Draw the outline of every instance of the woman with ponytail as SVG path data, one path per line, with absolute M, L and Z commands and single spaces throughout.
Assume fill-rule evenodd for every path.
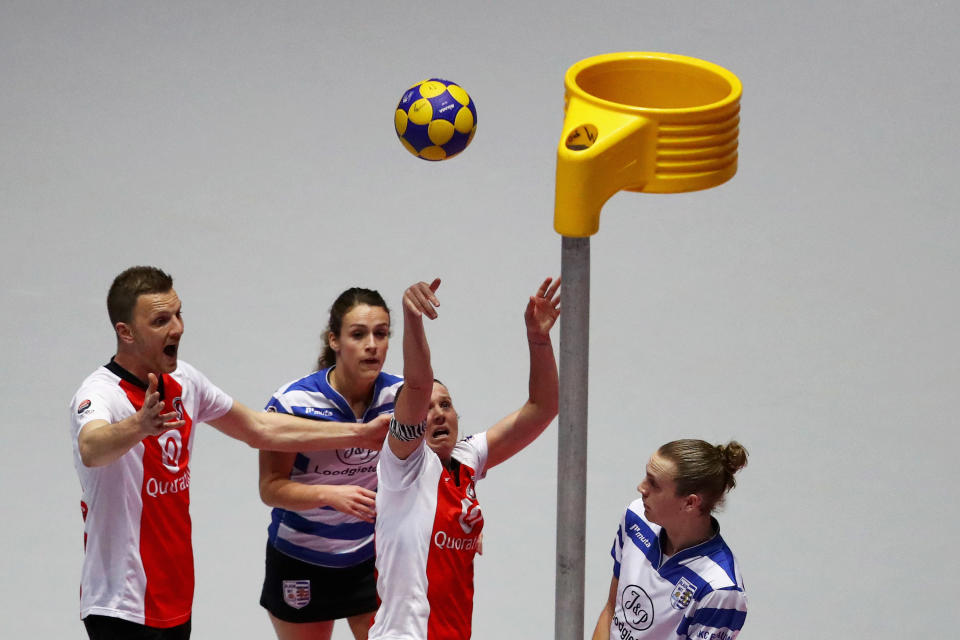
M 292 453 L 260 452 L 260 492 L 262 500 L 273 508 L 266 553 L 266 572 L 261 599 L 280 640 L 329 640 L 335 620 L 346 618 L 356 640 L 365 640 L 377 601 L 374 568 L 374 527 L 378 450 L 354 449 Z M 355 287 L 344 291 L 333 303 L 316 372 L 282 386 L 269 400 L 265 409 L 331 422 L 388 422 L 401 378 L 382 372 L 390 337 L 390 315 L 386 303 L 377 291 Z
M 714 640 L 734 640 L 743 626 L 746 615 L 746 599 L 737 561 L 719 532 L 719 524 L 711 514 L 721 504 L 727 492 L 735 486 L 735 475 L 747 462 L 747 452 L 736 440 L 719 446 L 701 440 L 684 439 L 670 442 L 660 447 L 647 463 L 645 477 L 638 487 L 641 497 L 626 508 L 613 544 L 614 570 L 607 602 L 598 619 L 592 640 L 642 638 L 652 640 L 707 638 Z

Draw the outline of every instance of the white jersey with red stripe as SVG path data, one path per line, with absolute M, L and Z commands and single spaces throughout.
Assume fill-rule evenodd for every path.
M 398 459 L 386 443 L 381 452 L 378 470 L 376 537 L 377 590 L 381 603 L 369 634 L 370 640 L 466 640 L 471 634 L 473 595 L 473 560 L 478 549 L 483 520 L 474 484 L 485 475 L 488 451 L 485 431 L 458 442 L 452 454 L 452 470 L 444 467 L 438 456 L 423 443 L 405 460 Z
M 81 462 L 77 439 L 83 426 L 96 419 L 114 424 L 134 414 L 142 405 L 147 386 L 113 361 L 96 370 L 81 385 L 71 403 L 73 455 L 81 486 L 85 552 L 81 580 L 81 618 L 91 614 L 120 618 L 148 626 L 166 628 L 185 623 L 191 616 L 194 578 L 189 509 L 190 460 L 196 424 L 221 417 L 233 406 L 233 400 L 193 367 L 182 360 L 174 373 L 162 375 L 158 385 L 166 412 L 176 411 L 185 426 L 143 439 L 114 462 L 101 467 L 87 467 Z

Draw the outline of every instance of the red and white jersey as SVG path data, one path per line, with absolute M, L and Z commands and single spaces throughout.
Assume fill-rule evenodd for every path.
M 474 485 L 484 476 L 488 452 L 486 433 L 480 433 L 457 443 L 453 453 L 453 471 L 445 469 L 438 456 L 423 443 L 405 460 L 399 460 L 385 443 L 378 464 L 377 518 L 375 539 L 378 595 L 381 603 L 369 634 L 370 640 L 467 640 L 471 635 L 473 596 L 473 560 L 478 549 L 483 520 Z
M 134 414 L 142 405 L 146 389 L 144 383 L 112 361 L 91 374 L 82 384 L 73 399 L 71 407 L 74 462 L 81 484 L 85 553 L 81 581 L 81 618 L 91 614 L 115 617 L 163 629 L 181 624 L 191 618 L 194 578 L 189 509 L 190 463 L 195 424 L 218 418 L 230 410 L 234 401 L 193 367 L 181 360 L 175 373 L 163 375 L 158 386 L 166 412 L 175 411 L 186 424 L 181 428 L 145 438 L 113 463 L 99 467 L 87 467 L 81 462 L 77 438 L 84 425 L 96 419 L 113 424 Z

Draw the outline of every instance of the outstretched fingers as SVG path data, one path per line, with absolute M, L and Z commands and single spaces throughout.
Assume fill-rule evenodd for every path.
M 547 335 L 555 323 L 560 313 L 560 304 L 561 300 L 560 289 L 561 282 L 560 278 L 546 278 L 538 289 L 535 295 L 530 297 L 525 316 L 528 332 L 543 336 Z
M 561 278 L 552 279 L 554 278 L 547 278 L 541 286 L 542 291 L 546 285 L 548 287 L 545 292 L 541 297 L 543 297 L 550 301 L 552 305 L 556 308 L 559 306 L 560 301 L 560 297 L 558 294 L 561 284 Z
M 158 435 L 168 430 L 181 428 L 186 424 L 185 420 L 181 419 L 176 411 L 161 413 L 165 407 L 158 390 L 159 381 L 155 374 L 149 373 L 147 377 L 147 388 L 145 392 L 143 404 L 140 410 L 142 430 L 148 435 Z
M 441 281 L 439 278 L 435 278 L 430 284 L 423 282 L 419 282 L 409 287 L 405 292 L 403 298 L 403 302 L 405 309 L 417 315 L 426 315 L 429 319 L 434 319 L 438 317 L 436 309 L 440 304 L 439 300 L 435 294 L 440 285 Z

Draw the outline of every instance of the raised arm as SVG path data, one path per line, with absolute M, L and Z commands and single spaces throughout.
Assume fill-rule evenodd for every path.
M 550 332 L 560 313 L 559 279 L 546 278 L 534 296 L 530 297 L 524 316 L 526 328 L 529 354 L 529 366 L 528 399 L 521 408 L 502 419 L 487 431 L 487 438 L 489 450 L 487 468 L 492 467 L 505 461 L 533 442 L 545 429 L 558 413 L 558 372 Z
M 388 440 L 390 449 L 399 459 L 406 459 L 420 444 L 423 438 L 426 417 L 428 412 L 434 377 L 431 364 L 430 353 L 423 325 L 423 315 L 433 319 L 437 317 L 436 307 L 440 304 L 435 294 L 440 284 L 440 279 L 434 279 L 432 283 L 418 282 L 404 292 L 403 300 L 404 322 L 403 336 L 404 382 L 402 388 L 395 401 L 394 421 L 391 425 Z
M 159 435 L 168 430 L 183 427 L 186 421 L 177 420 L 177 412 L 161 413 L 164 407 L 157 390 L 158 382 L 156 375 L 151 373 L 148 377 L 148 385 L 141 408 L 133 415 L 114 423 L 109 423 L 104 420 L 93 420 L 84 425 L 78 435 L 78 447 L 82 463 L 88 467 L 104 466 L 118 459 L 145 437 Z
M 380 416 L 367 423 L 345 423 L 318 421 L 275 412 L 255 411 L 235 401 L 231 409 L 219 418 L 208 421 L 211 425 L 230 437 L 240 440 L 257 449 L 290 452 L 324 450 L 353 447 L 359 447 L 378 450 L 382 447 L 389 421 L 389 416 Z

